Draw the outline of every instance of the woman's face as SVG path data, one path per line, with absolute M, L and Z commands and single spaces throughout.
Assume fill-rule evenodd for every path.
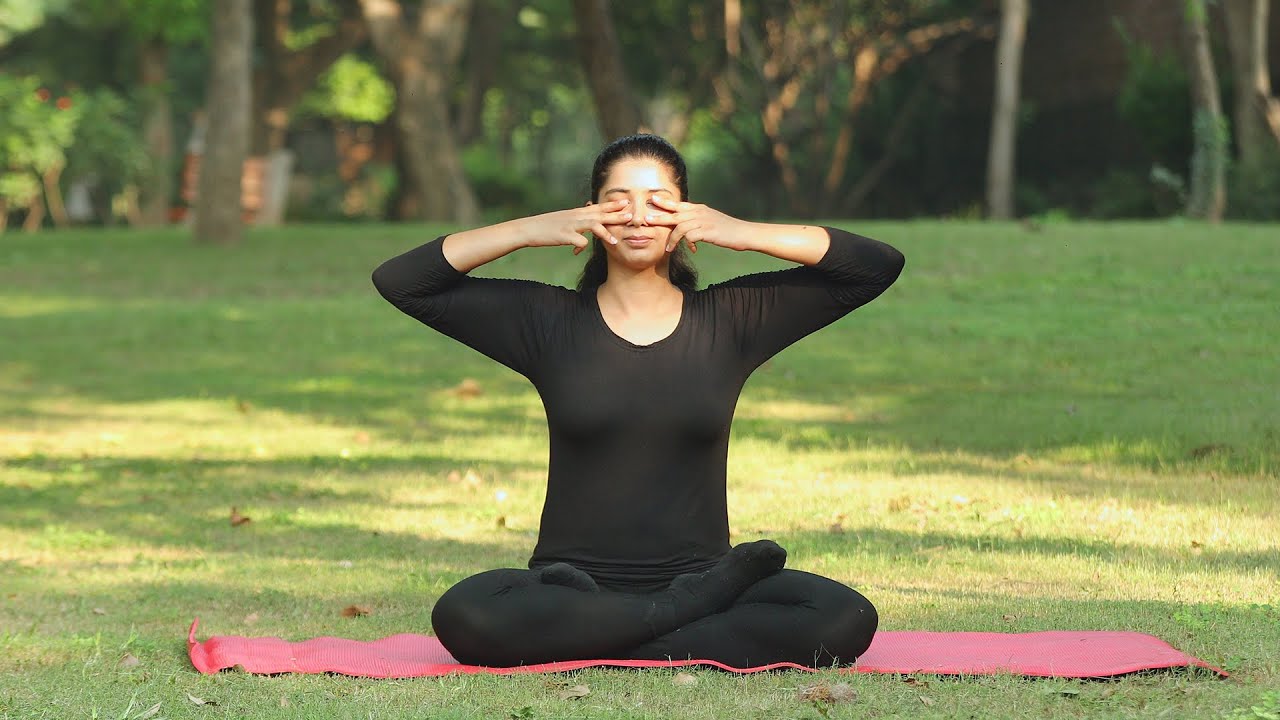
M 665 261 L 668 255 L 665 249 L 672 228 L 650 224 L 646 219 L 646 215 L 666 212 L 652 204 L 651 197 L 661 196 L 678 201 L 682 200 L 679 190 L 665 164 L 650 158 L 626 158 L 614 163 L 607 175 L 596 200 L 602 202 L 625 199 L 630 201 L 631 220 L 624 224 L 604 226 L 618 240 L 617 244 L 603 243 L 610 258 L 630 268 L 639 269 L 656 266 Z

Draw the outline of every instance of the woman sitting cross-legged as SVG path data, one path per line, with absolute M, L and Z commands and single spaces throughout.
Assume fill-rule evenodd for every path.
M 729 547 L 726 494 L 726 462 L 732 417 L 740 391 L 753 371 L 774 354 L 879 296 L 900 274 L 905 259 L 890 245 L 833 228 L 746 222 L 689 201 L 685 164 L 676 150 L 659 136 L 637 135 L 615 140 L 599 154 L 591 174 L 591 199 L 585 206 L 450 234 L 387 261 L 372 276 L 380 293 L 403 312 L 527 377 L 543 398 L 550 438 L 548 483 L 539 536 L 527 569 L 495 569 L 460 581 L 440 598 L 431 615 L 434 632 L 461 663 L 506 666 L 578 659 L 709 659 L 739 668 L 787 661 L 811 667 L 852 663 L 869 645 L 877 626 L 877 611 L 860 593 L 828 578 L 784 568 L 786 551 L 768 539 Z M 467 272 L 518 249 L 564 245 L 591 250 L 576 291 L 531 281 L 472 278 Z M 747 275 L 699 290 L 686 252 L 699 243 L 759 252 L 799 264 L 793 269 Z

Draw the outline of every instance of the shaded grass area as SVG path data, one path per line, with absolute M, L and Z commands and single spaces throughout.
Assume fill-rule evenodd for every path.
M 165 717 L 504 717 L 1149 716 L 1212 717 L 1268 701 L 1280 667 L 1280 488 L 1280 322 L 1276 309 L 1280 230 L 1271 227 L 1147 224 L 1015 226 L 938 223 L 842 225 L 897 244 L 909 258 L 907 272 L 885 297 L 778 355 L 751 379 L 739 404 L 730 461 L 732 539 L 775 538 L 790 550 L 790 566 L 826 574 L 858 587 L 879 606 L 885 629 L 1032 631 L 1065 628 L 1128 629 L 1152 633 L 1235 673 L 1227 682 L 1170 672 L 1099 684 L 983 677 L 954 680 L 778 674 L 740 678 L 699 671 L 695 686 L 673 686 L 672 673 L 591 671 L 573 677 L 592 691 L 577 702 L 559 699 L 558 678 L 371 681 L 326 677 L 198 676 L 185 659 L 184 628 L 198 614 L 206 633 L 372 637 L 429 629 L 430 605 L 452 582 L 485 568 L 523 565 L 534 542 L 542 497 L 546 433 L 538 396 L 521 377 L 401 316 L 377 297 L 367 278 L 376 263 L 441 231 L 422 227 L 310 227 L 258 233 L 239 249 L 200 248 L 175 233 L 64 233 L 3 239 L 0 256 L 0 717 L 134 717 L 160 702 Z M 484 270 L 571 286 L 580 264 L 565 249 L 523 250 Z M 696 256 L 706 283 L 780 265 L 767 258 L 706 248 Z M 819 682 L 851 682 L 858 699 L 829 707 L 798 700 L 797 689 Z M 452 392 L 467 377 L 479 384 L 480 396 Z M 341 617 L 349 604 L 368 606 L 368 617 Z M 253 521 L 233 527 L 231 507 Z M 197 707 L 185 693 L 220 703 Z

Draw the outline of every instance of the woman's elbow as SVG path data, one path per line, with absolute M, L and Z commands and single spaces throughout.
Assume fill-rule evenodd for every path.
M 396 278 L 393 269 L 389 267 L 392 261 L 387 261 L 376 268 L 371 275 L 371 280 L 375 288 L 383 298 L 394 305 L 399 305 L 404 301 L 406 294 L 404 284 Z

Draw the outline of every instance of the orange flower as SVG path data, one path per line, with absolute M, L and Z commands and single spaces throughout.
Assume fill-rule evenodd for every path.
M 51 92 L 46 88 L 41 87 L 35 93 L 38 99 L 42 102 L 46 102 L 51 96 Z
M 67 110 L 72 106 L 72 102 L 70 98 L 65 96 L 59 98 L 56 102 L 56 107 L 60 110 Z

